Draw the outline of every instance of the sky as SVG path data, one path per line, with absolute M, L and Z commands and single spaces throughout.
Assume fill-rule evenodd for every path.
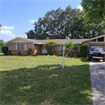
M 43 18 L 48 11 L 55 10 L 59 8 L 60 6 L 61 8 L 61 9 L 65 10 L 67 6 L 71 5 L 70 6 L 73 8 L 71 9 L 78 8 L 81 10 L 83 9 L 81 5 L 82 0 L 0 0 L 0 22 L 2 26 L 0 29 L 0 41 L 1 39 L 5 42 L 17 37 L 20 37 L 27 38 L 26 34 L 24 33 L 27 32 L 32 29 L 34 29 L 34 27 L 33 22 L 37 21 L 39 17 Z

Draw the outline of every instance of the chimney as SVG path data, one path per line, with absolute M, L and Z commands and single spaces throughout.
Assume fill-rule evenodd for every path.
M 46 37 L 46 40 L 50 40 L 50 38 L 48 37 Z

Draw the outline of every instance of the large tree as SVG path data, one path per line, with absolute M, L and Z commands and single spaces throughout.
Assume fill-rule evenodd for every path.
M 85 12 L 84 19 L 87 21 L 96 20 L 100 20 L 101 18 L 102 22 L 104 18 L 105 20 L 105 0 L 82 0 L 81 6 L 82 4 L 83 7 Z
M 46 37 L 49 37 L 51 39 L 56 39 L 75 38 L 79 39 L 80 38 L 90 38 L 101 35 L 105 34 L 105 22 L 100 20 L 101 19 L 97 20 L 93 20 L 88 22 L 85 21 L 83 17 L 85 13 L 83 12 L 85 11 L 81 11 L 78 9 L 73 9 L 69 6 L 67 6 L 65 10 L 63 10 L 60 8 L 59 8 L 56 10 L 52 10 L 47 12 L 43 18 L 38 18 L 38 21 L 34 23 L 34 30 L 30 30 L 30 31 L 25 34 L 27 34 L 27 38 L 34 39 L 46 39 Z
M 100 20 L 97 20 L 89 22 L 84 21 L 83 14 L 84 16 L 84 12 L 82 11 L 83 12 L 78 12 L 78 14 L 75 18 L 73 24 L 71 32 L 71 34 L 70 38 L 78 38 L 76 39 L 81 38 L 90 38 L 105 34 L 105 22 L 101 22 Z

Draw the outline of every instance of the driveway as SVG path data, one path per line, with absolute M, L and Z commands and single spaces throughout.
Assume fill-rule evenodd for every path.
M 93 61 L 90 62 L 90 67 L 91 81 L 92 87 L 93 101 L 93 105 L 105 105 L 105 62 L 93 60 Z

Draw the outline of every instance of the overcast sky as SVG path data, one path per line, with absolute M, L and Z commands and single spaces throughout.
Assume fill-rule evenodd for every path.
M 34 21 L 38 21 L 36 20 L 40 17 L 44 17 L 45 13 L 46 13 L 51 10 L 55 10 L 59 8 L 60 7 L 65 10 L 67 6 L 71 5 L 72 9 L 76 8 L 80 8 L 82 10 L 81 4 L 82 0 L 0 0 L 0 22 L 2 25 L 2 27 L 0 33 L 0 39 L 4 39 L 2 40 L 6 41 L 10 40 L 16 37 L 22 37 L 26 38 L 25 32 L 27 32 L 34 27 L 33 24 Z

